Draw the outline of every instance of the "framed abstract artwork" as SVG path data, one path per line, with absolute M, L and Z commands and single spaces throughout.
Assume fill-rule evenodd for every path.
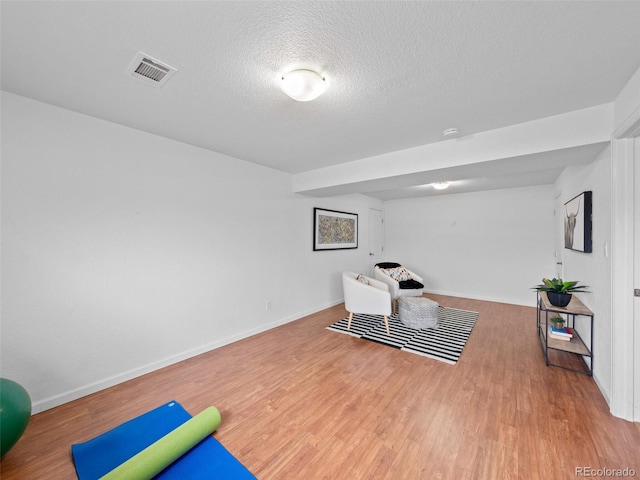
M 585 191 L 564 204 L 564 232 L 565 248 L 588 253 L 592 252 L 592 191 Z
M 358 215 L 356 214 L 318 208 L 314 208 L 314 236 L 313 251 L 326 250 L 353 249 L 358 247 Z

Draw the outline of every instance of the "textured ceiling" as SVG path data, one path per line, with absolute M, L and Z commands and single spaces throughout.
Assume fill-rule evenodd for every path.
M 187 2 L 99 2 L 1 2 L 2 67 L 1 85 L 3 90 L 295 174 L 442 140 L 442 130 L 454 126 L 467 135 L 613 101 L 640 64 L 640 1 L 627 2 L 291 2 Z M 300 103 L 287 98 L 278 88 L 278 74 L 295 66 L 318 66 L 327 77 L 328 90 L 314 102 Z M 123 74 L 138 50 L 178 68 L 178 73 L 161 89 L 152 88 Z

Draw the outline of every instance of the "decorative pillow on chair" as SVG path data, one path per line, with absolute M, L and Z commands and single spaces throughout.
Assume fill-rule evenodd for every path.
M 408 271 L 404 267 L 400 266 L 395 268 L 389 269 L 385 269 L 385 273 L 398 282 L 403 281 L 410 280 L 411 277 Z

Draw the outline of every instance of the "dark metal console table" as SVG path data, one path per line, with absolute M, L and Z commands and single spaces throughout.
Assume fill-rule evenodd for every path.
M 548 299 L 546 292 L 538 292 L 537 297 L 537 324 L 538 332 L 546 363 L 547 366 L 553 366 L 573 371 L 591 376 L 593 375 L 593 325 L 594 315 L 574 294 L 570 303 L 565 307 L 552 306 Z M 561 340 L 549 337 L 549 313 L 553 313 L 564 314 L 567 318 L 567 325 L 571 330 L 574 336 L 568 341 Z M 566 352 L 580 356 L 586 367 L 587 371 L 580 370 L 549 362 L 549 350 L 556 350 Z M 590 337 L 589 346 L 587 346 L 580 336 L 575 328 L 575 318 L 579 316 L 590 317 Z M 590 358 L 589 363 L 584 358 Z

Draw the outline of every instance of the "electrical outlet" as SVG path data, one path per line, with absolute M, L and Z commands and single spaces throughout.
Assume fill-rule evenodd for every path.
M 270 299 L 269 301 L 268 299 L 265 303 L 265 310 L 270 310 L 272 306 Z

